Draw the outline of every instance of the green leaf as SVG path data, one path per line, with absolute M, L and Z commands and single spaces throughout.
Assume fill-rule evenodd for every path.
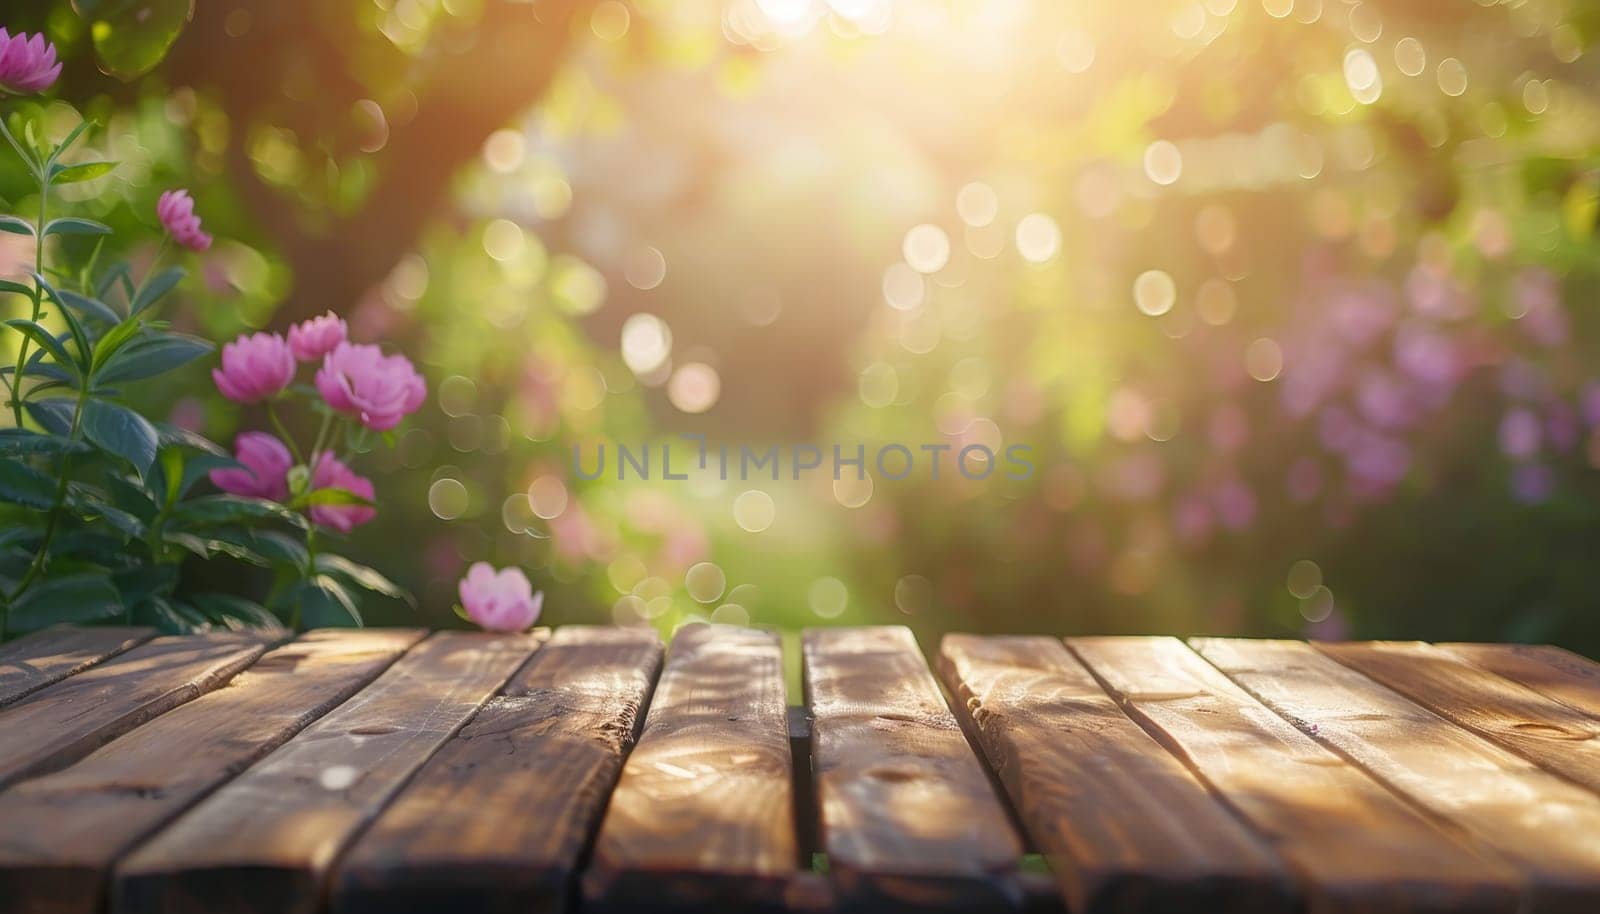
M 94 122 L 88 119 L 82 119 L 56 147 L 49 157 L 49 164 L 54 165 L 57 158 L 71 147 L 71 146 Z
M 62 436 L 50 434 L 40 434 L 26 429 L 6 428 L 0 430 L 0 455 L 43 455 L 55 457 L 71 453 L 79 453 L 89 449 L 88 445 Z
M 91 348 L 90 340 L 84 328 L 72 310 L 63 306 L 61 314 L 64 321 L 68 324 L 69 330 L 78 351 L 78 365 L 81 372 L 87 373 Z M 34 273 L 33 278 L 52 301 L 61 304 L 61 297 L 55 287 L 51 285 L 47 279 L 38 273 Z
M 291 591 L 291 600 L 298 602 L 301 609 L 300 618 L 305 628 L 332 627 L 362 627 L 364 623 L 355 598 L 343 585 L 328 575 L 320 574 L 303 581 Z
M 161 62 L 193 14 L 193 0 L 72 0 L 72 6 L 89 26 L 91 39 L 103 70 L 121 80 L 127 81 L 151 71 Z
M 6 324 L 22 333 L 46 351 L 60 365 L 77 369 L 77 365 L 60 342 L 42 326 L 30 320 L 22 318 L 6 320 Z
M 352 505 L 374 507 L 375 503 L 371 500 L 346 489 L 335 487 L 326 487 L 308 492 L 296 497 L 292 503 L 292 507 L 299 508 L 318 506 L 343 506 Z
M 35 584 L 18 597 L 12 606 L 7 627 L 18 632 L 34 631 L 58 623 L 83 623 L 109 618 L 122 612 L 123 607 L 117 590 L 104 573 L 83 573 L 50 578 Z
M 113 232 L 110 227 L 96 221 L 73 217 L 62 217 L 50 221 L 43 230 L 43 235 L 47 237 L 51 235 L 104 235 Z
M 163 334 L 135 342 L 116 354 L 115 358 L 109 359 L 96 376 L 96 381 L 104 383 L 141 379 L 162 374 L 182 366 L 214 351 L 213 343 L 197 338 L 179 334 Z
M 53 434 L 65 437 L 70 436 L 73 418 L 76 410 L 76 400 L 72 398 L 56 398 L 41 400 L 31 400 L 25 403 L 25 408 L 33 420 Z
M 227 458 L 232 463 L 232 455 L 224 448 L 200 434 L 173 424 L 164 422 L 157 422 L 156 426 L 161 437 L 161 446 L 176 446 L 204 452 L 219 457 Z
M 208 537 L 191 533 L 167 530 L 162 533 L 163 541 L 183 548 L 202 558 L 208 559 L 220 554 L 263 567 L 268 567 L 272 564 L 269 558 L 231 541 L 215 537 Z
M 275 565 L 286 566 L 298 570 L 304 569 L 309 559 L 308 553 L 303 543 L 292 537 L 277 531 L 225 527 L 209 531 L 209 536 L 249 550 L 266 558 Z
M 361 588 L 390 598 L 404 601 L 414 608 L 416 603 L 412 595 L 376 570 L 336 554 L 326 553 L 317 555 L 316 564 L 317 570 L 328 573 Z
M 117 166 L 116 162 L 99 161 L 67 165 L 55 164 L 50 171 L 50 180 L 55 184 L 68 184 L 92 180 L 110 173 Z
M 91 373 L 103 365 L 120 350 L 129 344 L 142 328 L 137 319 L 131 318 L 126 321 L 117 324 L 104 334 L 93 347 L 90 365 Z
M 34 227 L 25 220 L 15 216 L 7 215 L 0 215 L 0 232 L 29 236 L 34 236 Z
M 283 522 L 305 530 L 310 525 L 305 517 L 275 502 L 263 499 L 231 495 L 211 495 L 184 501 L 174 508 L 171 515 L 173 522 L 183 525 L 200 527 L 255 522 Z
M 130 313 L 137 314 L 149 307 L 172 290 L 185 277 L 185 271 L 178 267 L 171 267 L 141 285 L 131 304 Z
M 11 280 L 0 279 L 0 292 L 8 292 L 31 297 L 34 290 L 27 286 Z
M 143 522 L 135 515 L 111 504 L 104 494 L 90 489 L 86 486 L 74 483 L 70 490 L 71 494 L 70 503 L 73 508 L 92 517 L 102 518 L 113 527 L 132 539 L 141 540 L 147 535 L 147 530 Z
M 212 626 L 202 615 L 192 608 L 162 596 L 151 596 L 134 609 L 134 621 L 153 626 L 163 634 L 196 634 L 208 631 Z
M 55 479 L 14 458 L 0 458 L 0 500 L 31 508 L 47 510 L 54 506 L 58 483 Z
M 142 478 L 147 476 L 155 459 L 159 443 L 158 433 L 148 420 L 128 408 L 99 399 L 89 399 L 84 404 L 81 421 L 82 430 L 89 440 L 104 450 L 128 461 Z
M 125 262 L 120 262 L 108 269 L 97 284 L 95 288 L 95 293 L 98 298 L 105 299 L 119 279 L 123 282 L 125 292 L 130 300 L 133 294 L 131 279 L 131 266 Z
M 253 601 L 232 595 L 217 593 L 198 593 L 190 598 L 195 607 L 210 620 L 233 630 L 250 629 L 265 629 L 271 631 L 282 631 L 284 626 L 276 616 L 263 606 Z
M 57 301 L 64 306 L 85 315 L 94 317 L 110 324 L 117 324 L 122 321 L 121 315 L 109 305 L 99 299 L 87 297 L 67 290 L 56 290 Z

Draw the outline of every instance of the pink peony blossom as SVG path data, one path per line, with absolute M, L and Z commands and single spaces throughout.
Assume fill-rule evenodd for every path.
M 53 85 L 62 70 L 62 64 L 56 61 L 56 50 L 52 43 L 45 40 L 42 34 L 28 35 L 20 32 L 14 36 L 0 27 L 0 90 L 20 95 L 40 93 Z
M 231 494 L 283 501 L 289 496 L 287 474 L 293 464 L 291 453 L 284 443 L 271 434 L 255 431 L 241 433 L 235 440 L 235 454 L 242 467 L 212 470 L 209 475 L 210 480 L 219 488 Z
M 404 355 L 384 355 L 377 345 L 361 345 L 345 342 L 337 345 L 327 356 L 315 377 L 316 386 L 327 403 L 336 411 L 356 417 L 366 428 L 386 432 L 419 408 L 426 396 L 426 384 Z
M 194 212 L 194 201 L 186 189 L 167 190 L 160 196 L 157 207 L 157 214 L 164 228 L 181 245 L 196 251 L 206 251 L 212 244 L 212 236 L 201 230 L 201 220 Z
M 220 368 L 213 369 L 213 378 L 220 392 L 229 399 L 241 403 L 255 403 L 274 397 L 291 383 L 297 366 L 288 344 L 280 335 L 261 332 L 251 335 L 243 335 L 223 347 Z
M 329 311 L 322 315 L 290 327 L 287 336 L 290 347 L 296 359 L 303 362 L 310 362 L 320 360 L 347 339 L 347 325 L 343 319 Z
M 512 567 L 497 572 L 486 562 L 476 562 L 458 584 L 458 592 L 467 617 L 486 630 L 500 632 L 521 632 L 531 627 L 538 618 L 542 608 L 543 592 L 533 593 L 528 579 L 520 569 Z
M 311 480 L 311 490 L 334 488 L 346 490 L 371 501 L 376 493 L 370 480 L 355 473 L 330 452 L 323 452 L 316 457 Z M 371 520 L 376 514 L 375 508 L 358 504 L 339 505 L 313 505 L 308 511 L 310 518 L 319 525 L 344 533 Z

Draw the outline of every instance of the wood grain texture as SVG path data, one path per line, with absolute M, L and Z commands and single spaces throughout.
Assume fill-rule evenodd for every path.
M 1015 910 L 1023 900 L 1016 870 L 1024 850 L 979 760 L 967 742 L 908 629 L 897 627 L 808 629 L 803 641 L 805 694 L 812 718 L 812 762 L 819 807 L 819 828 L 841 907 L 867 910 Z
M 1553 645 L 1451 643 L 1438 645 L 1443 649 L 1476 665 L 1556 699 L 1593 717 L 1600 718 L 1600 663 Z
M 560 629 L 527 666 L 466 727 L 439 750 L 354 845 L 339 866 L 332 908 L 340 914 L 396 914 L 467 910 L 488 914 L 544 914 L 566 910 L 578 861 L 596 827 L 641 720 L 662 659 L 662 644 L 651 629 L 569 626 Z
M 355 692 L 423 636 L 417 630 L 319 630 L 269 652 L 231 682 L 149 722 L 62 771 L 23 782 L 0 795 L 0 914 L 91 914 L 99 910 L 112 863 L 123 852 Z
M 43 630 L 0 646 L 0 706 L 5 706 L 35 691 L 149 640 L 155 633 L 152 629 L 132 627 L 106 627 L 96 628 L 56 627 Z
M 1243 688 L 1304 731 L 1337 750 L 1417 806 L 1457 826 L 1513 864 L 1527 883 L 1529 911 L 1578 913 L 1600 911 L 1600 798 L 1441 718 L 1382 685 L 1299 642 L 1196 639 L 1195 648 Z
M 339 852 L 413 774 L 505 681 L 539 644 L 542 636 L 441 632 L 421 642 L 371 684 L 185 814 L 115 868 L 112 910 L 124 912 L 272 912 L 276 914 L 309 914 L 320 907 L 325 873 Z
M 1195 775 L 1126 715 L 1059 640 L 1047 637 L 953 635 L 943 638 L 939 661 L 940 672 L 1039 851 L 1047 857 L 1073 912 L 1161 914 L 1186 908 L 1214 912 L 1295 910 L 1296 899 L 1286 871 L 1262 841 L 1216 801 Z
M 1345 914 L 1403 914 L 1407 912 L 1472 912 L 1513 914 L 1519 902 L 1520 886 L 1511 870 L 1436 826 L 1356 767 L 1266 708 L 1178 639 L 1162 637 L 1069 638 L 1068 645 L 1138 720 L 1197 773 L 1243 819 L 1265 836 L 1301 878 L 1311 911 Z
M 244 632 L 162 638 L 148 642 L 0 710 L 0 787 L 66 766 L 126 732 L 222 684 L 253 662 L 269 645 L 264 636 Z
M 782 910 L 786 885 L 797 860 L 781 648 L 776 634 L 749 628 L 696 624 L 681 628 L 674 637 L 636 748 L 627 760 L 600 829 L 589 869 L 582 878 L 586 910 L 619 911 Z
M 1600 794 L 1600 721 L 1565 704 L 1427 644 L 1413 642 L 1319 643 L 1318 650 L 1382 683 L 1441 716 L 1519 754 L 1544 768 Z

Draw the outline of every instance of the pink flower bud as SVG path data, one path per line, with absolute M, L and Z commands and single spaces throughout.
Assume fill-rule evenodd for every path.
M 366 428 L 385 432 L 420 407 L 426 395 L 426 384 L 404 355 L 384 355 L 378 346 L 353 344 L 345 342 L 337 345 L 326 357 L 315 377 L 316 386 L 328 405 L 337 411 L 357 418 Z
M 324 452 L 316 457 L 311 480 L 311 490 L 334 488 L 346 490 L 370 501 L 374 498 L 375 490 L 370 480 L 355 473 L 330 452 Z M 346 534 L 355 527 L 371 520 L 377 512 L 373 507 L 357 504 L 342 505 L 314 505 L 307 512 L 315 523 Z
M 542 608 L 543 592 L 532 593 L 530 582 L 520 568 L 510 567 L 497 572 L 487 562 L 476 562 L 458 584 L 458 593 L 468 618 L 486 630 L 500 632 L 521 632 L 531 627 L 538 618 Z
M 186 189 L 167 190 L 160 196 L 157 207 L 157 215 L 166 231 L 180 244 L 195 251 L 203 251 L 211 247 L 213 237 L 201 230 L 201 220 L 194 212 L 194 202 Z
M 280 335 L 262 332 L 251 335 L 243 335 L 223 347 L 220 368 L 212 370 L 213 378 L 220 392 L 229 399 L 241 403 L 255 403 L 271 398 L 286 388 L 293 380 L 296 364 L 287 342 Z
M 320 360 L 347 339 L 347 325 L 343 319 L 329 311 L 322 315 L 290 327 L 287 336 L 290 347 L 296 359 L 303 362 L 310 362 Z
M 12 36 L 4 28 L 0 28 L 0 90 L 14 94 L 23 95 L 39 93 L 49 88 L 59 76 L 63 65 L 56 61 L 56 50 L 52 43 L 45 40 L 42 34 L 28 35 L 22 32 Z
M 268 433 L 253 431 L 240 434 L 235 440 L 235 454 L 242 467 L 212 470 L 209 475 L 210 480 L 219 488 L 231 494 L 284 501 L 289 493 L 287 474 L 294 462 L 290 451 L 278 438 Z

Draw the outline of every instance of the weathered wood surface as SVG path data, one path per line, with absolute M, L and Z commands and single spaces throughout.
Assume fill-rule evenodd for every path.
M 820 833 L 841 905 L 869 910 L 942 909 L 969 911 L 1016 909 L 1022 901 L 1016 870 L 1024 850 L 981 764 L 965 739 L 909 629 L 902 627 L 810 629 L 804 635 L 804 683 L 812 724 L 812 763 L 818 799 Z
M 131 627 L 80 628 L 74 627 L 57 627 L 43 630 L 0 646 L 0 706 L 5 706 L 35 691 L 149 640 L 155 633 L 152 629 Z
M 1459 827 L 1515 866 L 1528 885 L 1531 912 L 1600 912 L 1600 798 L 1447 721 L 1358 672 L 1299 642 L 1195 639 L 1195 648 L 1249 693 L 1317 739 L 1333 747 L 1415 805 Z
M 297 914 L 319 909 L 326 872 L 340 851 L 380 810 L 413 773 L 524 663 L 542 637 L 444 632 L 425 639 L 367 687 L 188 812 L 116 867 L 113 911 L 143 914 L 197 912 Z
M 0 914 L 92 914 L 101 908 L 103 889 L 113 861 L 143 838 L 361 688 L 423 636 L 418 630 L 351 631 L 315 631 L 269 652 L 230 683 L 149 722 L 63 770 L 19 784 L 0 796 Z
M 1447 643 L 1439 647 L 1476 665 L 1556 699 L 1593 717 L 1600 718 L 1600 664 L 1564 649 L 1550 645 Z
M 1600 793 L 1600 720 L 1536 691 L 1481 668 L 1432 645 L 1415 642 L 1372 642 L 1317 645 L 1324 653 L 1382 683 L 1441 716 L 1511 750 L 1565 778 Z
M 663 666 L 660 642 L 648 631 L 585 627 L 521 636 L 403 631 L 316 632 L 271 651 L 270 637 L 232 634 L 146 640 L 143 632 L 67 629 L 0 647 L 0 682 L 25 692 L 0 710 L 0 914 L 193 912 L 700 912 L 1006 911 L 1027 914 L 1205 911 L 1593 913 L 1600 910 L 1600 782 L 1595 778 L 1600 667 L 1557 649 L 1507 646 L 1331 645 L 1196 639 L 1193 651 L 1174 639 L 949 636 L 938 659 L 953 709 L 905 629 L 839 629 L 798 638 L 809 707 L 785 707 L 783 641 L 768 631 L 692 624 L 679 632 Z M 1036 872 L 1033 852 L 1043 852 L 1055 873 Z
M 721 912 L 783 909 L 786 889 L 798 865 L 780 640 L 773 632 L 697 623 L 679 630 L 673 641 L 638 742 L 625 765 L 598 834 L 591 863 L 583 881 L 586 910 L 613 911 L 676 910 Z
M 1261 839 L 1244 827 L 1182 763 L 1128 718 L 1057 638 L 1044 637 L 948 635 L 943 640 L 938 668 L 1034 842 L 1049 861 L 1073 912 L 1124 911 L 1157 914 L 1190 906 L 1207 911 L 1293 911 L 1294 897 L 1288 874 Z
M 661 662 L 662 644 L 652 630 L 573 626 L 562 628 L 484 709 L 433 757 L 351 849 L 339 866 L 333 908 L 341 914 L 396 914 L 465 910 L 489 914 L 539 914 L 567 909 L 578 860 L 596 826 L 638 728 Z
M 122 734 L 218 686 L 252 663 L 268 647 L 268 640 L 258 635 L 225 633 L 196 636 L 157 638 L 0 709 L 0 788 L 21 779 L 66 766 Z
M 1515 875 L 1506 867 L 1431 823 L 1369 776 L 1262 705 L 1177 638 L 1069 638 L 1068 645 L 1138 720 L 1211 786 L 1222 799 L 1269 840 L 1301 877 L 1312 911 L 1354 914 L 1402 914 L 1406 912 L 1474 912 L 1514 914 L 1521 890 Z

